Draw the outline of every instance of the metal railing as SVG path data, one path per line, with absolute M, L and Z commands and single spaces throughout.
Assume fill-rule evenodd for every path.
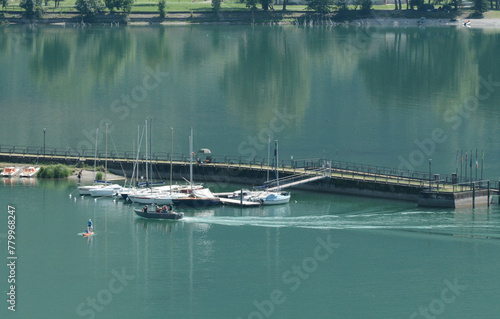
M 390 183 L 398 185 L 414 185 L 420 187 L 430 186 L 430 189 L 439 185 L 456 185 L 457 189 L 465 188 L 472 182 L 479 183 L 484 181 L 469 181 L 465 183 L 459 183 L 456 175 L 428 175 L 430 172 L 414 171 L 343 161 L 328 160 L 320 158 L 280 160 L 278 166 L 281 171 L 292 170 L 296 177 L 288 177 L 290 183 L 293 178 L 297 179 L 305 174 L 310 175 L 318 174 L 318 171 L 328 171 L 330 175 L 340 176 L 341 178 Z M 62 157 L 82 159 L 93 161 L 95 154 L 95 150 L 88 149 L 76 150 L 71 148 L 30 146 L 0 145 L 0 152 L 12 155 L 19 154 L 33 156 L 40 158 Z M 206 154 L 199 153 L 195 155 L 193 161 L 203 165 L 216 164 L 245 166 L 263 169 L 267 167 L 268 159 L 264 157 L 235 156 Z M 136 161 L 137 155 L 131 151 L 108 151 L 107 160 L 119 160 Z M 147 159 L 156 162 L 161 161 L 166 162 L 170 161 L 171 154 L 167 152 L 152 152 L 152 160 L 149 154 L 140 154 L 138 158 L 141 163 Z M 172 153 L 172 160 L 176 162 L 189 162 L 189 153 Z M 101 160 L 107 155 L 102 151 L 97 151 L 97 157 Z M 490 187 L 498 189 L 499 181 L 490 183 Z M 275 163 L 271 161 L 270 166 L 275 168 Z

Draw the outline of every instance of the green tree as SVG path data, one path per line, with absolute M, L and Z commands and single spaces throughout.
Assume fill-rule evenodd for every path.
M 251 10 L 256 10 L 257 8 L 258 0 L 245 0 L 246 4 L 246 7 L 250 9 Z
M 371 9 L 372 11 L 372 6 L 373 4 L 371 0 L 361 0 L 361 6 L 360 11 L 364 13 L 370 13 Z
M 158 9 L 160 18 L 164 19 L 166 16 L 166 0 L 160 0 L 158 3 Z
M 22 0 L 19 4 L 20 7 L 26 11 L 23 14 L 23 16 L 29 19 L 33 19 L 42 18 L 44 13 L 44 11 L 42 5 L 42 0 Z
M 272 0 L 259 0 L 260 4 L 261 2 L 262 8 L 264 11 L 268 11 L 269 9 L 273 10 L 273 4 Z
M 122 10 L 122 12 L 129 14 L 131 11 L 134 1 L 132 0 L 105 0 L 105 5 L 112 14 L 115 10 Z
M 76 0 L 75 5 L 77 9 L 84 18 L 88 21 L 90 21 L 94 19 L 96 15 L 100 13 L 104 10 L 104 6 L 102 2 L 99 0 Z
M 483 13 L 487 11 L 488 11 L 488 4 L 487 0 L 473 0 L 474 6 L 473 4 L 474 15 L 481 16 L 483 16 Z
M 324 14 L 330 12 L 333 4 L 333 0 L 307 0 L 307 9 L 316 11 L 316 12 Z
M 221 5 L 221 0 L 212 0 L 211 5 L 212 5 L 212 9 L 217 17 L 218 16 L 219 16 Z
M 2 0 L 2 6 L 5 11 L 6 6 L 7 8 L 8 0 Z

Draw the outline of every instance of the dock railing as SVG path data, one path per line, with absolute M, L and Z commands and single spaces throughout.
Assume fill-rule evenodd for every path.
M 465 191 L 472 188 L 471 183 L 476 183 L 476 188 L 484 188 L 486 181 L 466 180 L 458 178 L 452 174 L 441 175 L 437 174 L 429 175 L 429 172 L 407 170 L 359 163 L 318 158 L 311 158 L 307 159 L 299 159 L 281 160 L 278 164 L 279 170 L 292 174 L 279 183 L 303 179 L 304 175 L 311 176 L 322 174 L 327 174 L 331 177 L 369 181 L 382 182 L 399 185 L 410 185 L 420 187 L 428 187 L 432 190 L 443 191 L 450 188 L 454 191 Z M 16 146 L 2 144 L 0 148 L 0 153 L 12 156 L 30 156 L 35 161 L 48 161 L 52 158 L 73 158 L 80 161 L 94 161 L 95 149 L 87 149 L 77 150 L 67 147 Z M 275 163 L 270 163 L 270 167 L 267 166 L 267 157 L 230 156 L 226 155 L 206 154 L 198 153 L 194 159 L 195 163 L 206 165 L 234 165 L 262 169 L 272 169 L 276 167 Z M 123 151 L 109 150 L 107 156 L 109 161 L 118 160 L 132 162 L 136 160 L 136 153 L 132 151 Z M 151 160 L 148 153 L 148 160 L 165 163 L 170 161 L 170 152 L 153 152 Z M 177 162 L 189 162 L 189 153 L 172 153 L 172 161 Z M 102 160 L 106 154 L 101 150 L 97 150 L 97 160 Z M 499 189 L 499 181 L 489 183 L 492 189 Z M 139 154 L 139 161 L 146 161 L 146 154 Z

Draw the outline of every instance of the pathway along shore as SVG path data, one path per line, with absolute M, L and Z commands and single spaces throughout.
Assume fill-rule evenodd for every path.
M 160 19 L 157 12 L 133 12 L 126 17 L 120 14 L 105 14 L 97 16 L 93 24 L 98 25 L 109 24 L 115 26 L 122 24 L 131 25 L 173 25 L 196 24 L 258 24 L 262 25 L 275 24 L 290 24 L 294 25 L 313 24 L 346 24 L 375 27 L 394 26 L 404 27 L 421 25 L 428 26 L 451 26 L 464 27 L 465 20 L 471 20 L 470 28 L 495 29 L 500 29 L 500 19 L 494 18 L 472 19 L 467 17 L 468 12 L 462 12 L 455 18 L 448 14 L 438 15 L 433 12 L 425 12 L 413 11 L 402 16 L 400 12 L 395 12 L 391 10 L 381 10 L 373 11 L 370 17 L 363 17 L 346 22 L 336 22 L 333 15 L 322 16 L 310 11 L 286 11 L 277 10 L 268 12 L 260 11 L 222 11 L 217 18 L 212 11 L 184 12 L 167 12 L 166 19 Z M 4 17 L 0 17 L 0 24 L 27 24 L 73 26 L 86 25 L 79 14 L 72 13 L 46 13 L 43 19 L 31 20 L 20 17 L 19 12 L 12 12 L 6 11 Z M 426 17 L 425 22 L 419 25 L 420 17 Z

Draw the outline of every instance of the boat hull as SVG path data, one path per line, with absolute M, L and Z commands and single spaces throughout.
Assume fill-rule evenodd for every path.
M 184 215 L 181 211 L 181 213 L 177 213 L 169 212 L 165 213 L 149 212 L 151 211 L 146 212 L 140 209 L 134 209 L 134 212 L 139 216 L 144 218 L 153 219 L 164 219 L 175 220 L 182 219 Z

